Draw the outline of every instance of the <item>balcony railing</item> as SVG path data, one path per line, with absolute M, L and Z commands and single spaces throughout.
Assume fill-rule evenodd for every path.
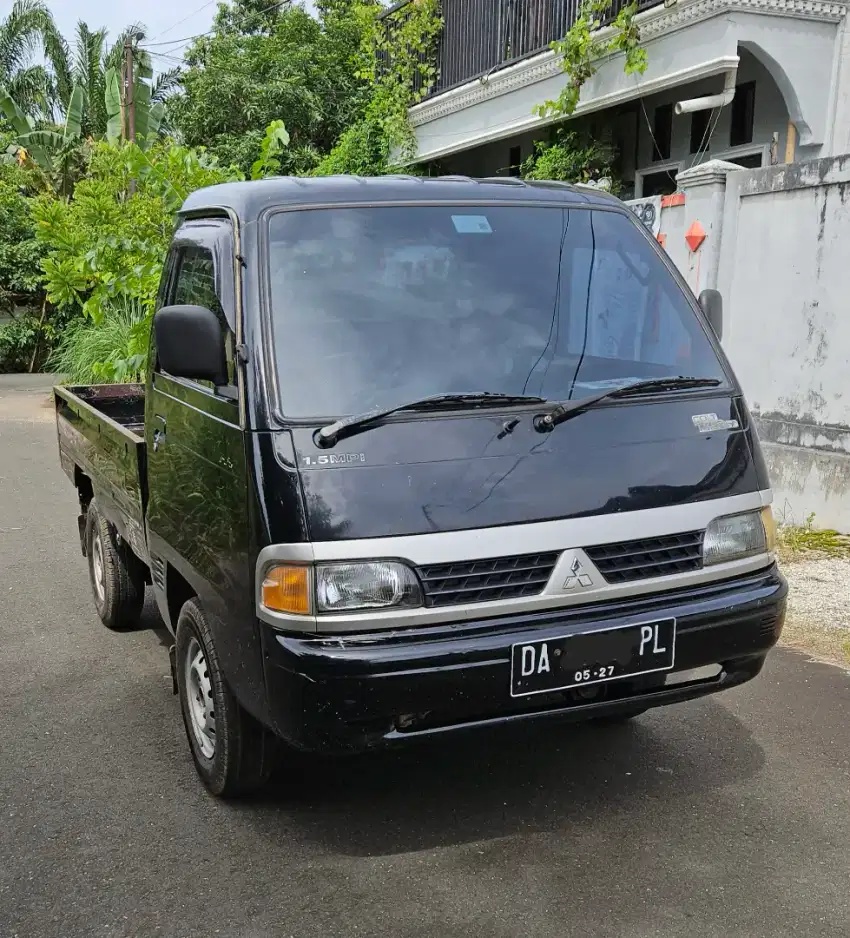
M 489 74 L 548 49 L 553 41 L 563 38 L 577 17 L 581 0 L 442 0 L 442 14 L 444 25 L 438 45 L 438 78 L 424 96 L 430 97 Z M 383 14 L 387 30 L 391 29 L 394 18 L 405 16 L 405 7 L 415 0 L 402 0 Z M 628 0 L 614 0 L 608 18 L 615 17 Z M 660 5 L 664 0 L 638 0 L 640 10 Z

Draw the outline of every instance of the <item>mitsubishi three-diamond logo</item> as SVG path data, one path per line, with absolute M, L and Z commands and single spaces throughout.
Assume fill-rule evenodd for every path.
M 578 557 L 574 557 L 570 566 L 570 575 L 564 583 L 564 590 L 571 590 L 591 587 L 593 584 L 591 577 L 586 573 Z

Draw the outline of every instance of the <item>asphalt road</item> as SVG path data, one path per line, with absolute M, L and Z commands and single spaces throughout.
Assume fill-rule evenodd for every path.
M 27 390 L 23 381 L 0 377 L 0 936 L 162 936 L 446 938 L 716 936 L 847 936 L 850 928 L 850 676 L 787 650 L 775 651 L 759 680 L 725 695 L 653 712 L 627 727 L 525 729 L 349 761 L 300 766 L 297 779 L 281 778 L 262 798 L 238 804 L 218 803 L 203 791 L 190 762 L 161 634 L 151 628 L 125 635 L 110 634 L 97 620 L 77 539 L 75 494 L 59 468 L 50 403 L 43 390 Z M 145 624 L 158 625 L 149 608 Z

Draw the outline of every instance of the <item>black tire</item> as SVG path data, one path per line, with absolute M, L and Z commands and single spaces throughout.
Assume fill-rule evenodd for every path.
M 120 541 L 113 527 L 100 513 L 96 501 L 92 500 L 89 504 L 86 516 L 86 547 L 92 591 L 97 612 L 106 628 L 117 631 L 131 629 L 138 625 L 144 601 L 145 586 L 144 575 L 141 563 L 127 546 Z M 100 567 L 100 581 L 98 577 L 98 563 Z
M 204 784 L 213 795 L 226 798 L 247 794 L 261 788 L 268 780 L 274 768 L 278 748 L 276 737 L 262 726 L 239 705 L 226 683 L 207 621 L 200 605 L 195 598 L 184 603 L 177 623 L 175 662 L 180 703 L 185 730 L 197 771 Z M 204 715 L 199 718 L 197 708 L 195 719 L 199 719 L 202 728 L 196 728 L 191 710 L 190 695 Z

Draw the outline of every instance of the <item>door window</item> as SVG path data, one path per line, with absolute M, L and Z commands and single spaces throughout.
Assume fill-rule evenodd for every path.
M 225 344 L 228 378 L 230 384 L 235 384 L 234 357 L 235 337 L 226 319 L 216 287 L 215 267 L 212 253 L 209 249 L 198 246 L 187 246 L 180 249 L 171 303 L 175 305 L 196 305 L 206 307 L 215 313 L 219 320 Z M 212 388 L 211 382 L 198 382 Z

